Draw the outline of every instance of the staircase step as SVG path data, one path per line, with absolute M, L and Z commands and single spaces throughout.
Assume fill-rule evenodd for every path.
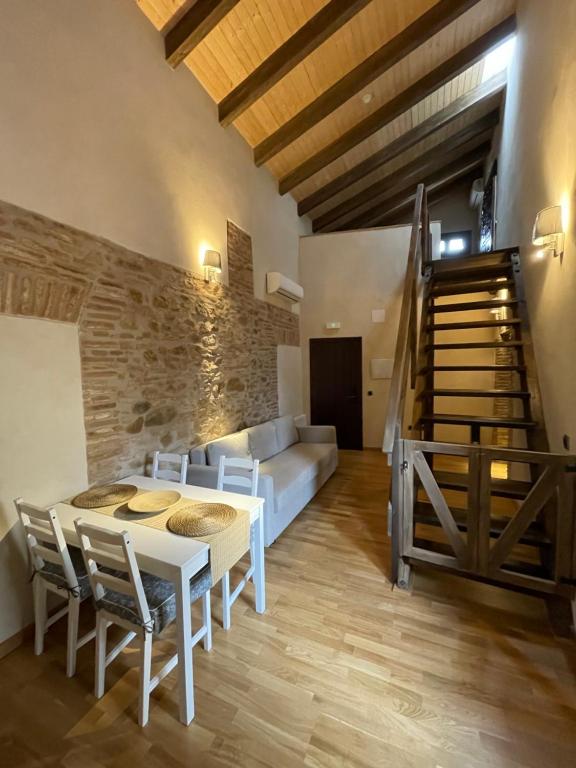
M 432 275 L 432 280 L 434 284 L 441 282 L 477 278 L 484 279 L 504 276 L 509 277 L 512 267 L 509 261 L 501 264 L 489 264 L 485 265 L 473 263 L 465 267 L 463 266 L 455 268 L 438 271 L 434 271 Z
M 530 392 L 518 390 L 510 391 L 512 390 L 492 389 L 488 390 L 456 389 L 433 389 L 429 390 L 424 390 L 419 396 L 419 398 L 426 396 L 439 397 L 472 397 L 495 398 L 510 398 L 529 399 L 531 396 Z
M 493 320 L 477 321 L 453 323 L 434 323 L 428 326 L 426 330 L 429 332 L 439 331 L 460 330 L 472 329 L 489 328 L 520 325 L 521 321 L 522 320 L 515 318 L 507 320 Z
M 470 365 L 452 366 L 448 365 L 444 366 L 425 366 L 418 371 L 418 374 L 424 374 L 428 372 L 456 372 L 465 371 L 469 372 L 492 371 L 494 372 L 503 371 L 524 372 L 526 370 L 525 366 L 517 365 L 502 365 Z
M 442 526 L 431 503 L 427 502 L 419 501 L 414 504 L 414 522 L 424 525 L 436 526 Z M 532 524 L 519 539 L 519 543 L 531 546 L 550 546 L 551 542 L 539 524 Z M 492 516 L 490 523 L 490 536 L 495 539 L 500 535 L 509 523 L 509 518 Z M 468 510 L 460 508 L 450 507 L 450 510 L 460 531 L 467 532 L 468 527 L 467 523 L 468 515 Z
M 519 249 L 517 247 L 505 249 L 473 253 L 466 256 L 443 258 L 426 262 L 426 266 L 430 266 L 434 272 L 461 267 L 465 268 L 469 265 L 473 265 L 485 263 L 491 264 L 501 262 L 505 262 L 509 263 L 511 255 L 517 253 Z
M 477 342 L 455 343 L 429 344 L 426 347 L 427 350 L 460 349 L 479 349 L 502 348 L 520 348 L 523 346 L 523 342 L 519 341 L 509 341 L 499 342 L 495 341 L 493 342 Z
M 504 307 L 512 307 L 518 304 L 518 300 L 514 299 L 501 300 L 495 299 L 473 302 L 461 302 L 457 303 L 433 305 L 428 308 L 428 313 L 444 313 L 489 309 Z
M 467 294 L 481 292 L 494 292 L 502 289 L 514 287 L 514 280 L 504 280 L 500 281 L 492 280 L 474 280 L 476 281 L 464 282 L 444 283 L 432 286 L 429 296 L 434 297 L 461 294 Z
M 484 427 L 490 427 L 494 428 L 498 427 L 514 429 L 531 429 L 537 426 L 536 422 L 521 418 L 508 417 L 510 418 L 491 416 L 480 416 L 461 414 L 454 414 L 435 413 L 431 414 L 425 414 L 420 417 L 420 422 L 435 424 L 441 424 L 471 426 Z
M 532 487 L 532 483 L 524 481 L 505 479 L 491 478 L 491 494 L 500 497 L 516 499 L 524 499 L 528 494 Z M 469 486 L 468 474 L 454 472 L 434 471 L 434 475 L 439 486 L 446 489 L 467 491 Z

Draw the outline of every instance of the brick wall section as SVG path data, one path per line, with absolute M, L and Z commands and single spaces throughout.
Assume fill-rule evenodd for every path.
M 0 313 L 38 317 L 78 324 L 80 345 L 89 477 L 91 483 L 113 480 L 127 474 L 143 472 L 147 458 L 156 447 L 183 452 L 196 443 L 277 416 L 277 344 L 299 345 L 298 316 L 254 298 L 251 238 L 230 221 L 228 225 L 228 255 L 230 287 L 207 283 L 192 273 L 130 251 L 112 243 L 0 201 Z

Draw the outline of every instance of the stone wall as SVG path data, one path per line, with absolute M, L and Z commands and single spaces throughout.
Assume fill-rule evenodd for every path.
M 142 473 L 152 450 L 159 448 L 184 452 L 196 443 L 277 416 L 277 345 L 299 345 L 298 317 L 254 297 L 251 238 L 232 223 L 228 222 L 228 251 L 229 286 L 205 282 L 195 274 L 130 251 L 115 244 L 0 201 L 0 313 L 37 317 L 77 324 L 79 329 L 89 481 L 93 483 L 116 479 L 132 472 Z

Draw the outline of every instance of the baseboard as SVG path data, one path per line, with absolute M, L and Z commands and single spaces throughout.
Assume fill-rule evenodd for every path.
M 0 643 L 0 659 L 2 659 L 32 637 L 34 632 L 34 624 L 30 624 L 10 637 Z

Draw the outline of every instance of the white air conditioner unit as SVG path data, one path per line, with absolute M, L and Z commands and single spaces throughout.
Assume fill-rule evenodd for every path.
M 303 288 L 298 284 L 287 277 L 278 272 L 267 272 L 267 294 L 277 294 L 293 302 L 298 302 L 303 299 L 304 293 Z
M 483 179 L 479 178 L 474 181 L 471 188 L 470 195 L 470 207 L 475 209 L 480 207 L 482 205 L 484 193 L 483 183 Z

